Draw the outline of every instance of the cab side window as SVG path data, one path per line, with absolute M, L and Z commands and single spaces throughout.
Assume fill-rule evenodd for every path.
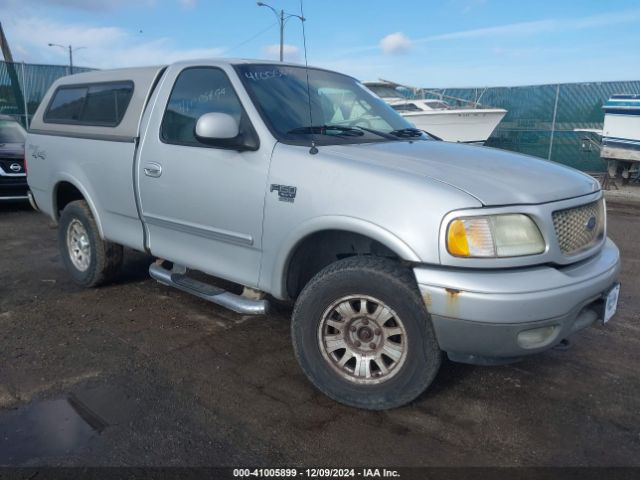
M 218 68 L 203 67 L 201 68 L 189 68 L 180 73 L 172 90 L 164 115 L 161 127 L 161 138 L 166 143 L 183 145 L 204 146 L 197 139 L 195 135 L 195 128 L 198 118 L 205 113 L 216 112 L 225 113 L 234 117 L 242 127 L 245 115 L 241 104 L 226 74 Z

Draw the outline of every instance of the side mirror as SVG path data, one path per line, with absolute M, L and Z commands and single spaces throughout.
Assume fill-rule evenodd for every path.
M 259 147 L 259 140 L 257 134 L 250 124 L 241 131 L 239 121 L 231 115 L 225 113 L 215 112 L 210 112 L 199 117 L 196 123 L 195 132 L 195 136 L 200 142 L 224 149 L 231 149 L 239 151 L 256 151 Z
M 239 134 L 239 124 L 234 117 L 226 113 L 213 112 L 204 114 L 198 118 L 195 129 L 195 134 L 198 138 L 206 141 L 229 140 L 236 138 Z

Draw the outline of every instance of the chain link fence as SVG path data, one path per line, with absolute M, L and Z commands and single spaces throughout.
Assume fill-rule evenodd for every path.
M 29 126 L 29 121 L 51 84 L 57 79 L 70 74 L 70 68 L 67 66 L 45 65 L 18 63 L 0 62 L 0 113 L 11 115 L 19 119 L 25 126 Z M 73 73 L 79 73 L 92 70 L 92 69 L 73 66 Z
M 423 98 L 446 98 L 449 103 L 457 103 L 451 98 L 507 109 L 508 113 L 487 141 L 488 146 L 532 155 L 565 164 L 586 171 L 604 171 L 605 165 L 592 143 L 583 141 L 584 134 L 574 132 L 575 128 L 590 129 L 601 129 L 604 117 L 602 106 L 613 93 L 640 93 L 640 81 L 618 82 L 579 83 L 509 87 L 434 89 L 415 90 L 414 95 Z M 51 84 L 58 78 L 70 74 L 68 66 L 41 65 L 0 62 L 0 113 L 16 116 L 27 126 L 31 117 Z M 91 70 L 87 68 L 73 67 L 73 74 Z
M 449 97 L 448 102 L 455 104 L 454 98 L 481 104 L 487 106 L 505 108 L 508 112 L 486 143 L 487 146 L 514 151 L 558 162 L 585 171 L 605 171 L 606 165 L 600 157 L 598 148 L 591 143 L 583 141 L 585 137 L 584 133 L 575 132 L 574 129 L 602 129 L 604 118 L 603 105 L 612 94 L 625 93 L 640 93 L 640 81 L 623 81 L 615 82 L 577 83 L 508 87 L 433 89 L 418 90 L 414 94 L 421 97 L 432 98 Z

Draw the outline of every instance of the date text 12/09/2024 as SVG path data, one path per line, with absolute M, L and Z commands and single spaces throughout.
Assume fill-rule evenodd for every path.
M 233 469 L 233 478 L 250 478 L 254 477 L 261 478 L 291 478 L 295 477 L 318 478 L 401 478 L 400 474 L 397 470 L 382 468 L 361 468 L 357 469 L 351 468 L 282 468 L 258 468 L 254 469 Z

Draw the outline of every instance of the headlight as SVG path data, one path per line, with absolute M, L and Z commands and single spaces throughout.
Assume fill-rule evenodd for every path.
M 456 218 L 449 223 L 446 237 L 447 243 L 447 249 L 451 255 L 462 257 L 509 257 L 539 254 L 545 251 L 545 243 L 538 228 L 531 218 L 522 214 L 504 214 L 498 215 Z

